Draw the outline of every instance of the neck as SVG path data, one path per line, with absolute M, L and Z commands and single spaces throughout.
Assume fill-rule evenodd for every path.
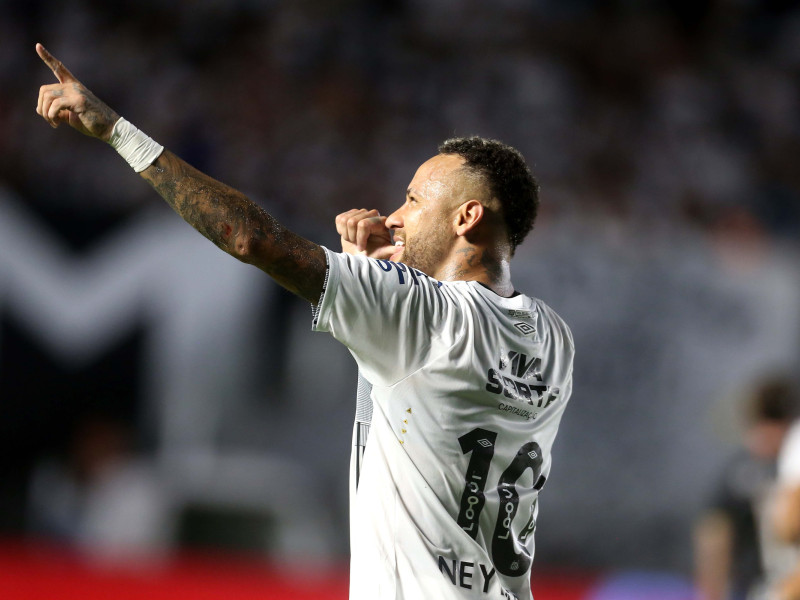
M 496 252 L 492 252 L 487 248 L 483 248 L 472 245 L 468 245 L 454 250 L 450 260 L 433 276 L 440 281 L 479 281 L 501 297 L 510 297 L 515 292 L 511 282 L 509 257 Z

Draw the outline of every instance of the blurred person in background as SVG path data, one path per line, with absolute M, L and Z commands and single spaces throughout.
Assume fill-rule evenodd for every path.
M 711 500 L 695 527 L 695 578 L 702 600 L 743 600 L 762 585 L 765 575 L 765 567 L 774 543 L 765 512 L 776 475 L 777 458 L 785 437 L 797 412 L 798 402 L 796 391 L 791 381 L 783 377 L 771 377 L 758 382 L 747 400 L 742 446 L 726 463 Z
M 779 456 L 777 485 L 772 510 L 771 519 L 776 538 L 781 545 L 776 551 L 775 566 L 770 582 L 768 600 L 800 600 L 800 419 L 794 423 L 787 435 Z
M 34 468 L 29 489 L 28 528 L 37 537 L 66 544 L 78 550 L 98 566 L 138 566 L 159 559 L 171 546 L 174 520 L 164 488 L 152 464 L 136 455 L 132 447 L 130 428 L 119 419 L 99 412 L 93 412 L 79 419 L 73 430 L 66 460 L 43 460 Z

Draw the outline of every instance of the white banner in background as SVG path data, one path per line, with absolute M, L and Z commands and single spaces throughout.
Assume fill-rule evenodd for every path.
M 240 371 L 253 362 L 241 359 L 252 352 L 252 317 L 265 308 L 267 287 L 256 271 L 226 255 L 173 215 L 159 211 L 145 211 L 101 240 L 87 252 L 75 256 L 42 223 L 24 209 L 23 201 L 0 189 L 0 308 L 64 363 L 79 366 L 95 358 L 140 324 L 146 328 L 143 382 L 147 397 L 154 400 L 160 440 L 168 447 L 203 447 L 212 440 L 220 406 L 219 395 L 236 400 L 243 394 L 236 384 L 249 381 Z M 9 351 L 0 340 L 0 352 Z

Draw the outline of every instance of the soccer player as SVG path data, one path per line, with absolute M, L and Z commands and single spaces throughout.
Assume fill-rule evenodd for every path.
M 224 251 L 258 268 L 313 305 L 313 329 L 330 333 L 352 352 L 365 385 L 359 386 L 370 405 L 369 437 L 359 435 L 363 452 L 354 453 L 351 481 L 351 600 L 403 599 L 532 598 L 530 582 L 539 494 L 550 474 L 552 445 L 572 388 L 573 341 L 568 327 L 545 303 L 514 291 L 509 264 L 514 251 L 533 226 L 538 204 L 537 185 L 519 152 L 498 142 L 475 138 L 449 140 L 414 174 L 402 205 L 388 217 L 368 210 L 351 210 L 335 218 L 345 253 L 332 252 L 290 232 L 243 194 L 199 172 L 125 121 L 81 84 L 58 60 L 37 44 L 37 52 L 59 81 L 40 88 L 37 112 L 54 127 L 64 122 L 81 132 L 109 143 L 183 218 Z M 357 489 L 355 485 L 355 467 L 360 469 Z
M 784 377 L 768 377 L 756 383 L 748 398 L 745 412 L 746 420 L 741 447 L 732 455 L 721 473 L 710 502 L 703 512 L 695 527 L 695 571 L 697 587 L 702 600 L 739 600 L 758 598 L 758 592 L 770 578 L 774 578 L 776 551 L 776 539 L 769 526 L 769 501 L 775 481 L 778 454 L 797 409 L 796 392 L 791 380 Z

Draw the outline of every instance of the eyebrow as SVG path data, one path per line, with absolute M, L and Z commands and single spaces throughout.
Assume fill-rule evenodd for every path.
M 419 194 L 412 188 L 410 187 L 407 189 L 406 196 L 410 196 L 413 195 L 419 196 Z

